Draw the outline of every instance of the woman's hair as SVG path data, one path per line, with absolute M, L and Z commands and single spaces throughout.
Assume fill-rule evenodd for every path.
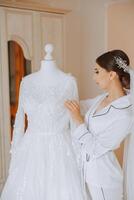
M 123 88 L 128 89 L 130 89 L 130 77 L 129 73 L 125 72 L 121 67 L 120 69 L 117 63 L 115 58 L 120 58 L 124 61 L 127 66 L 129 66 L 130 62 L 128 57 L 126 53 L 121 50 L 111 50 L 113 51 L 109 51 L 103 54 L 96 59 L 96 63 L 101 67 L 108 71 L 108 72 L 113 71 L 115 71 L 118 75 L 121 82 Z

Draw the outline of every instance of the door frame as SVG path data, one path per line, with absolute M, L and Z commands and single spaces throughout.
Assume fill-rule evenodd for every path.
M 6 16 L 4 11 L 1 7 L 0 9 L 0 53 L 0 123 L 0 130 L 1 146 L 0 144 L 1 152 L 0 150 L 1 156 L 0 154 L 1 160 L 1 165 L 0 167 L 2 168 L 0 174 L 1 174 L 0 179 L 0 190 L 1 190 L 3 186 L 8 173 L 8 169 L 10 158 L 10 152 L 9 154 L 10 148 L 10 114 L 9 91 L 9 87 L 8 68 L 8 53 L 7 40 L 6 21 Z

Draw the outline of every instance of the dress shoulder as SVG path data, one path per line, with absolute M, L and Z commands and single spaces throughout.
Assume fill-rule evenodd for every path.
M 36 77 L 38 73 L 39 72 L 34 72 L 32 73 L 27 75 L 23 77 L 22 81 L 23 79 L 23 83 L 24 82 L 30 81 L 34 79 L 35 77 L 36 79 Z

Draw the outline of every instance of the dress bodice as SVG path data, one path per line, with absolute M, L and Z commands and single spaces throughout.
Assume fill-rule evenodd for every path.
M 14 139 L 13 143 L 18 143 L 18 138 L 24 134 L 25 119 L 25 114 L 27 115 L 28 123 L 27 131 L 29 131 L 32 133 L 55 134 L 59 134 L 63 133 L 69 129 L 70 129 L 70 117 L 69 113 L 65 107 L 64 102 L 69 99 L 74 99 L 78 100 L 78 96 L 76 80 L 73 76 L 66 74 L 64 76 L 64 80 L 63 78 L 58 80 L 55 84 L 49 84 L 44 81 L 41 81 L 38 72 L 36 72 L 24 78 L 23 79 L 20 86 L 20 92 L 18 110 L 16 116 L 14 128 Z

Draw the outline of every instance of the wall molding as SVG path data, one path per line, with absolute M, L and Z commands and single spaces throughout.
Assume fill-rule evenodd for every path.
M 24 57 L 29 60 L 32 60 L 32 56 L 30 54 L 29 48 L 27 44 L 24 40 L 24 39 L 20 37 L 17 35 L 9 35 L 8 40 L 9 41 L 14 41 L 18 43 L 21 47 L 23 49 Z
M 31 10 L 43 12 L 53 13 L 62 14 L 68 14 L 66 13 L 70 12 L 70 10 L 62 9 L 54 8 L 44 3 L 40 3 L 29 1 L 31 2 L 25 1 L 20 0 L 19 2 L 15 1 L 4 0 L 0 0 L 0 6 L 8 7 L 13 8 L 23 9 L 27 10 Z
M 10 147 L 10 134 L 9 136 L 10 130 L 10 125 L 9 110 L 10 112 L 9 103 L 9 89 L 8 70 L 8 60 L 7 45 L 6 41 L 7 41 L 6 19 L 5 13 L 4 10 L 0 9 L 0 26 L 1 30 L 0 35 L 0 80 L 1 90 L 0 94 L 1 96 L 0 100 L 1 116 L 0 132 L 1 144 L 1 152 L 0 150 L 1 158 L 1 162 L 2 170 L 1 168 L 0 187 L 0 191 L 4 184 L 4 182 L 8 173 L 8 169 L 10 157 L 9 153 Z M 6 76 L 3 75 L 7 74 L 6 75 Z

